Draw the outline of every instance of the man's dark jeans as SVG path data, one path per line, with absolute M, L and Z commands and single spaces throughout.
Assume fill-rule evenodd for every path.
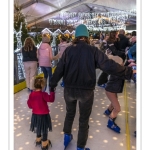
M 78 100 L 79 102 L 79 114 L 80 112 L 79 121 L 79 128 L 78 135 L 77 146 L 81 148 L 83 148 L 85 147 L 88 136 L 89 123 L 89 119 L 92 109 L 94 97 L 94 91 L 92 90 L 76 89 L 64 88 L 64 97 L 66 104 L 66 114 L 63 131 L 64 131 L 65 134 L 71 134 L 72 130 L 72 126 L 76 112 L 76 105 Z

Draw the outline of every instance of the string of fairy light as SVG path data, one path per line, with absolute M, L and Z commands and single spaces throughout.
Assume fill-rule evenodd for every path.
M 72 12 L 66 12 L 60 13 L 60 14 L 59 18 L 50 18 L 49 20 L 49 24 L 52 25 L 73 25 L 71 26 L 82 23 L 88 26 L 94 25 L 92 26 L 97 27 L 101 27 L 103 28 L 105 26 L 120 26 L 124 24 L 125 24 L 126 20 L 129 18 L 136 16 L 136 11 L 134 10 L 129 10 L 127 11 L 120 11 L 112 12 L 100 13 L 96 12 L 94 13 L 90 13 Z

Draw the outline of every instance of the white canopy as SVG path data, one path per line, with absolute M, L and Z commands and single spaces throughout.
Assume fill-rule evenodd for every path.
M 67 20 L 67 14 L 72 12 L 71 16 L 72 14 L 72 19 L 77 20 L 76 16 L 73 16 L 73 12 L 80 13 L 98 13 L 103 14 L 104 12 L 104 16 L 109 12 L 118 12 L 125 11 L 127 15 L 131 15 L 131 16 L 127 18 L 126 23 L 125 21 L 126 26 L 131 25 L 136 25 L 136 0 L 14 0 L 14 3 L 18 3 L 16 4 L 21 7 L 21 12 L 25 15 L 28 26 L 29 27 L 33 27 L 36 25 L 37 28 L 41 28 L 42 29 L 47 28 L 51 29 L 53 28 L 55 24 L 50 24 L 49 19 L 63 20 Z M 56 25 L 60 27 L 59 23 Z M 64 29 L 67 30 L 68 28 Z

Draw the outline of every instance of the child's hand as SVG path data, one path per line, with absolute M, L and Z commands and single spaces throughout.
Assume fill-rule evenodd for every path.
M 51 87 L 50 92 L 55 92 L 56 90 L 56 88 L 52 88 Z
M 54 102 L 55 98 L 55 92 L 50 92 L 50 102 Z

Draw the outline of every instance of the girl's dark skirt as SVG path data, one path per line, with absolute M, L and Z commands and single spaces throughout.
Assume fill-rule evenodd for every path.
M 52 131 L 52 126 L 50 114 L 38 115 L 40 114 L 32 114 L 31 120 L 30 131 L 37 133 L 37 135 L 46 134 L 49 132 L 47 131 Z

